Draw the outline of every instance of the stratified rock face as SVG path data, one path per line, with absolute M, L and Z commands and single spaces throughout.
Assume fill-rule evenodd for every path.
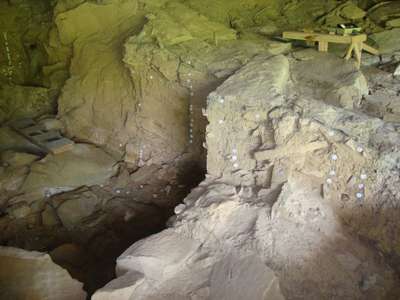
M 399 256 L 400 239 L 393 232 L 397 232 L 400 224 L 394 215 L 399 213 L 398 209 L 400 176 L 399 157 L 400 135 L 396 127 L 379 119 L 367 116 L 359 112 L 358 99 L 353 96 L 353 111 L 343 109 L 329 104 L 342 90 L 342 86 L 331 86 L 327 98 L 317 97 L 301 88 L 310 83 L 300 80 L 310 78 L 308 71 L 313 72 L 313 59 L 307 63 L 303 62 L 302 77 L 296 75 L 296 65 L 300 63 L 282 56 L 278 56 L 270 59 L 259 58 L 246 66 L 237 74 L 229 79 L 214 93 L 210 96 L 208 112 L 210 123 L 208 130 L 208 168 L 211 175 L 220 176 L 233 184 L 266 187 L 284 182 L 293 171 L 300 172 L 315 179 L 321 186 L 321 191 L 324 200 L 328 202 L 341 219 L 358 233 L 376 242 L 379 249 L 388 255 Z M 346 72 L 347 66 L 342 62 L 336 69 L 332 66 L 326 73 L 336 77 L 341 73 L 343 78 L 356 78 L 361 76 Z M 349 80 L 350 89 L 357 90 L 359 80 Z M 318 88 L 323 82 L 314 81 Z M 347 108 L 352 108 L 347 105 L 341 105 Z
M 205 97 L 228 76 L 239 68 L 255 55 L 266 52 L 281 53 L 289 49 L 291 45 L 268 41 L 261 37 L 254 37 L 250 40 L 243 39 L 239 41 L 235 30 L 223 24 L 215 22 L 178 1 L 146 1 L 138 5 L 136 1 L 113 0 L 103 4 L 86 2 L 63 11 L 56 8 L 56 19 L 57 29 L 61 43 L 73 47 L 73 56 L 70 70 L 71 76 L 63 88 L 59 103 L 59 115 L 66 125 L 68 135 L 83 140 L 100 145 L 122 154 L 127 162 L 140 165 L 169 162 L 189 149 L 189 153 L 203 154 L 202 149 L 206 120 L 201 117 L 201 111 L 205 104 Z
M 49 255 L 38 252 L 31 252 L 20 249 L 8 247 L 0 247 L 0 298 L 3 299 L 23 300 L 27 299 L 38 300 L 82 300 L 86 299 L 86 293 L 83 291 L 81 283 L 71 278 L 67 271 L 53 263 Z
M 263 299 L 262 293 L 270 295 L 267 299 L 344 299 L 391 299 L 399 283 L 395 273 L 376 249 L 358 239 L 356 233 L 373 241 L 384 255 L 398 253 L 399 240 L 393 233 L 399 230 L 400 222 L 394 217 L 398 212 L 400 177 L 398 147 L 400 143 L 400 135 L 392 125 L 359 112 L 361 99 L 367 89 L 364 76 L 351 65 L 325 54 L 323 58 L 331 68 L 324 73 L 318 65 L 323 61 L 320 54 L 307 51 L 294 54 L 296 58 L 281 56 L 258 56 L 227 80 L 209 96 L 206 114 L 210 123 L 207 128 L 208 178 L 175 209 L 177 216 L 171 220 L 169 229 L 133 245 L 117 261 L 117 278 L 95 294 L 94 299 L 234 299 Z M 258 275 L 254 281 L 247 281 L 247 272 Z M 341 77 L 346 84 L 346 91 L 337 83 Z M 229 276 L 221 276 L 221 270 L 227 270 Z M 323 95 L 321 86 L 326 87 L 329 92 Z M 245 261 L 248 269 L 241 267 Z
M 297 29 L 301 26 L 322 27 L 335 27 L 339 23 L 344 23 L 365 18 L 366 12 L 350 1 L 339 3 L 333 0 L 325 1 L 290 1 L 286 4 L 281 1 L 254 0 L 250 2 L 217 0 L 209 1 L 192 1 L 168 0 L 148 1 L 132 0 L 128 1 L 116 0 L 102 2 L 74 1 L 59 1 L 54 11 L 56 28 L 51 32 L 49 56 L 59 64 L 71 55 L 70 76 L 62 90 L 58 108 L 60 118 L 66 123 L 67 133 L 70 137 L 96 144 L 123 155 L 125 161 L 138 166 L 170 162 L 184 153 L 190 153 L 201 162 L 205 154 L 202 148 L 207 120 L 201 116 L 206 96 L 225 79 L 256 55 L 264 53 L 280 54 L 288 50 L 290 44 L 273 42 L 260 35 L 277 33 L 277 24 L 280 31 L 288 28 Z M 341 82 L 358 80 L 358 88 L 347 90 L 348 84 L 342 86 L 343 99 L 333 99 L 348 108 L 354 103 L 343 103 L 354 96 L 364 95 L 366 85 L 362 78 L 354 78 L 349 74 L 349 78 L 341 78 Z M 318 60 L 315 67 L 320 69 L 318 76 L 324 71 Z M 371 22 L 362 21 L 362 27 L 369 28 Z M 332 76 L 329 85 L 334 85 L 337 78 Z
M 55 17 L 59 38 L 62 44 L 72 46 L 74 55 L 71 62 L 70 77 L 63 88 L 59 102 L 59 114 L 66 123 L 69 135 L 101 145 L 110 144 L 116 147 L 125 139 L 127 130 L 135 132 L 134 123 L 130 122 L 130 115 L 134 113 L 135 103 L 135 92 L 127 71 L 124 67 L 121 58 L 121 45 L 129 33 L 134 32 L 142 18 L 137 16 L 137 1 L 130 1 L 114 0 L 102 5 L 91 2 L 85 2 L 68 10 L 59 12 Z

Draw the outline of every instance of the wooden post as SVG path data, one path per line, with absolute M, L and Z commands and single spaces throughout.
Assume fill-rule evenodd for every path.
M 346 60 L 349 60 L 351 58 L 354 47 L 354 43 L 351 43 L 348 49 L 347 50 L 345 57 Z
M 354 49 L 356 60 L 356 65 L 359 70 L 361 66 L 362 47 L 362 43 L 358 42 L 353 45 L 355 45 Z
M 315 46 L 315 42 L 314 41 L 310 41 L 306 40 L 306 45 L 310 47 L 314 47 Z M 315 32 L 311 29 L 304 29 L 303 32 L 308 33 L 312 33 Z
M 327 52 L 328 50 L 328 42 L 326 41 L 319 41 L 318 44 L 318 50 L 321 52 Z

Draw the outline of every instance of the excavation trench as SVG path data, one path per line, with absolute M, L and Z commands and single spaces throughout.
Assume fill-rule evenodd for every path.
M 40 223 L 35 223 L 29 218 L 9 220 L 1 235 L 1 245 L 49 253 L 55 263 L 68 270 L 72 277 L 84 283 L 84 288 L 90 295 L 115 277 L 115 262 L 117 257 L 134 242 L 164 229 L 167 220 L 173 213 L 175 206 L 181 202 L 191 189 L 197 185 L 204 177 L 204 168 L 196 162 L 178 162 L 174 165 L 154 166 L 145 166 L 138 170 L 133 171 L 128 169 L 125 164 L 120 164 L 118 173 L 107 182 L 103 184 L 84 187 L 47 197 L 43 203 L 43 208 L 40 217 Z
M 135 164 L 117 159 L 127 157 L 127 153 L 114 153 L 108 149 L 102 149 L 78 139 L 73 149 L 58 155 L 43 155 L 29 142 L 9 127 L 5 126 L 1 129 L 19 140 L 25 151 L 33 154 L 33 161 L 20 176 L 14 174 L 15 180 L 21 181 L 22 187 L 20 191 L 7 193 L 2 198 L 3 209 L 1 245 L 49 253 L 53 261 L 68 271 L 71 276 L 84 284 L 84 289 L 89 296 L 114 278 L 116 259 L 131 245 L 141 239 L 165 229 L 167 220 L 174 214 L 174 208 L 204 179 L 206 171 L 206 151 L 204 147 L 207 119 L 203 114 L 208 94 L 216 88 L 224 79 L 220 79 L 204 85 L 196 90 L 195 96 L 188 88 L 187 100 L 184 104 L 186 112 L 186 129 L 175 134 L 175 140 L 184 140 L 186 145 L 183 152 L 168 162 L 160 163 L 151 163 L 151 157 L 137 155 Z M 22 148 L 15 148 L 11 145 L 7 150 L 8 155 L 16 161 L 25 159 L 14 152 Z M 38 120 L 38 124 L 51 124 L 59 120 L 47 117 L 42 121 Z M 19 170 L 10 159 L 10 165 L 6 167 L 11 170 Z M 151 154 L 153 149 L 146 148 L 146 152 Z M 75 188 L 67 187 L 74 184 Z M 182 131 L 184 136 L 178 136 Z

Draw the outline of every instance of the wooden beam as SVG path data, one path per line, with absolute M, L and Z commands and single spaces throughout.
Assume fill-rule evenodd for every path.
M 354 49 L 357 65 L 356 63 L 357 69 L 360 69 L 361 65 L 362 49 L 362 43 L 355 43 Z
M 357 35 L 353 36 L 346 36 L 327 34 L 315 33 L 297 32 L 293 32 L 289 31 L 287 32 L 283 32 L 283 38 L 290 39 L 304 40 L 308 41 L 317 42 L 323 41 L 321 42 L 328 42 L 343 44 L 349 44 L 353 41 L 360 42 L 364 42 L 367 40 L 367 36 L 364 34 Z
M 376 49 L 364 43 L 362 45 L 362 49 L 374 55 L 379 55 L 379 51 Z

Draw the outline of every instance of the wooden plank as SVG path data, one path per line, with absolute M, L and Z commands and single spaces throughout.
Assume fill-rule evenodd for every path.
M 62 153 L 68 151 L 72 149 L 74 145 L 74 142 L 70 140 L 63 137 L 62 138 L 57 140 L 46 143 L 46 147 L 51 153 L 56 154 Z
M 10 124 L 11 127 L 18 130 L 22 129 L 36 125 L 36 124 L 32 119 L 28 118 L 24 119 L 22 119 L 15 121 Z
M 46 132 L 46 129 L 41 125 L 36 125 L 28 127 L 21 129 L 19 129 L 24 135 L 29 136 L 33 138 L 34 137 L 42 134 Z
M 349 60 L 351 58 L 353 50 L 354 50 L 354 43 L 351 43 L 347 51 L 345 56 L 345 60 Z
M 39 143 L 46 143 L 52 140 L 60 139 L 63 138 L 60 133 L 56 130 L 52 130 L 47 132 L 46 132 L 38 136 L 32 137 Z
M 364 34 L 357 35 L 353 36 L 344 36 L 327 34 L 315 33 L 298 32 L 286 31 L 288 32 L 283 32 L 283 38 L 289 39 L 293 39 L 311 41 L 317 42 L 321 41 L 328 42 L 343 44 L 349 44 L 354 40 L 358 41 L 359 42 L 363 42 L 367 40 L 367 36 Z
M 318 50 L 321 52 L 327 52 L 328 50 L 328 42 L 323 41 L 319 41 L 321 42 L 318 42 Z
M 362 45 L 362 49 L 374 55 L 379 55 L 379 51 L 376 49 L 364 43 Z
M 71 150 L 74 144 L 73 141 L 61 136 L 60 132 L 56 130 L 46 130 L 44 126 L 36 124 L 32 119 L 24 119 L 12 123 L 10 127 L 39 147 L 46 153 L 52 152 L 50 153 L 56 154 Z

